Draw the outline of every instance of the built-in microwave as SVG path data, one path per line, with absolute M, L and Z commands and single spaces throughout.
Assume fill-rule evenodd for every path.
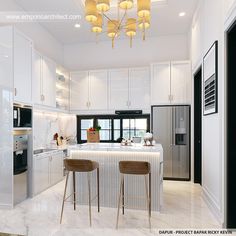
M 15 104 L 13 108 L 13 127 L 16 128 L 32 128 L 32 107 L 28 106 L 18 105 Z

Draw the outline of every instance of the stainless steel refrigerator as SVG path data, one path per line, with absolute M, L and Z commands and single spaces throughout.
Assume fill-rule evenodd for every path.
M 190 180 L 190 106 L 186 105 L 177 105 L 175 106 L 152 106 L 152 130 L 155 141 L 163 145 L 164 173 L 164 179 L 185 180 Z

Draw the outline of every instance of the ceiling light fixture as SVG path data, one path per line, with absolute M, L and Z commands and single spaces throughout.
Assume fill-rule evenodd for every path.
M 80 28 L 81 25 L 78 23 L 77 23 L 73 26 L 76 28 Z
M 151 13 L 150 15 L 151 7 L 151 0 L 137 0 L 137 14 L 136 18 L 132 18 L 128 17 L 128 11 L 134 7 L 134 0 L 117 0 L 117 18 L 111 18 L 105 13 L 109 12 L 111 0 L 85 0 L 85 18 L 91 25 L 91 31 L 97 34 L 97 36 L 102 33 L 106 33 L 108 37 L 110 37 L 112 41 L 112 48 L 114 48 L 114 40 L 119 36 L 122 31 L 129 37 L 130 41 L 130 47 L 132 47 L 132 42 L 133 38 L 136 34 L 137 26 L 142 32 L 143 36 L 143 40 L 145 40 L 145 32 L 150 26 L 150 21 Z M 105 24 L 106 26 L 106 31 L 103 30 Z M 120 14 L 123 13 L 123 15 Z
M 187 14 L 184 12 L 180 12 L 179 15 L 181 17 L 185 16 Z

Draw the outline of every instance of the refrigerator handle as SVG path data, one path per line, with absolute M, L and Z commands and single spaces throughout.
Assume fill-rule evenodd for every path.
M 176 118 L 176 109 L 174 106 L 172 109 L 172 130 L 171 128 L 172 136 L 172 146 L 175 146 L 176 142 L 175 132 Z
M 174 145 L 173 144 L 173 131 L 172 133 L 173 127 L 173 108 L 171 108 L 170 113 L 171 113 L 170 116 L 170 146 Z

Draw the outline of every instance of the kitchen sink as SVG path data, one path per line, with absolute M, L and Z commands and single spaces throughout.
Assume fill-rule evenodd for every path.
M 39 154 L 48 152 L 57 150 L 58 149 L 53 149 L 47 148 L 49 149 L 40 149 L 34 150 L 33 154 L 34 153 L 35 154 Z

